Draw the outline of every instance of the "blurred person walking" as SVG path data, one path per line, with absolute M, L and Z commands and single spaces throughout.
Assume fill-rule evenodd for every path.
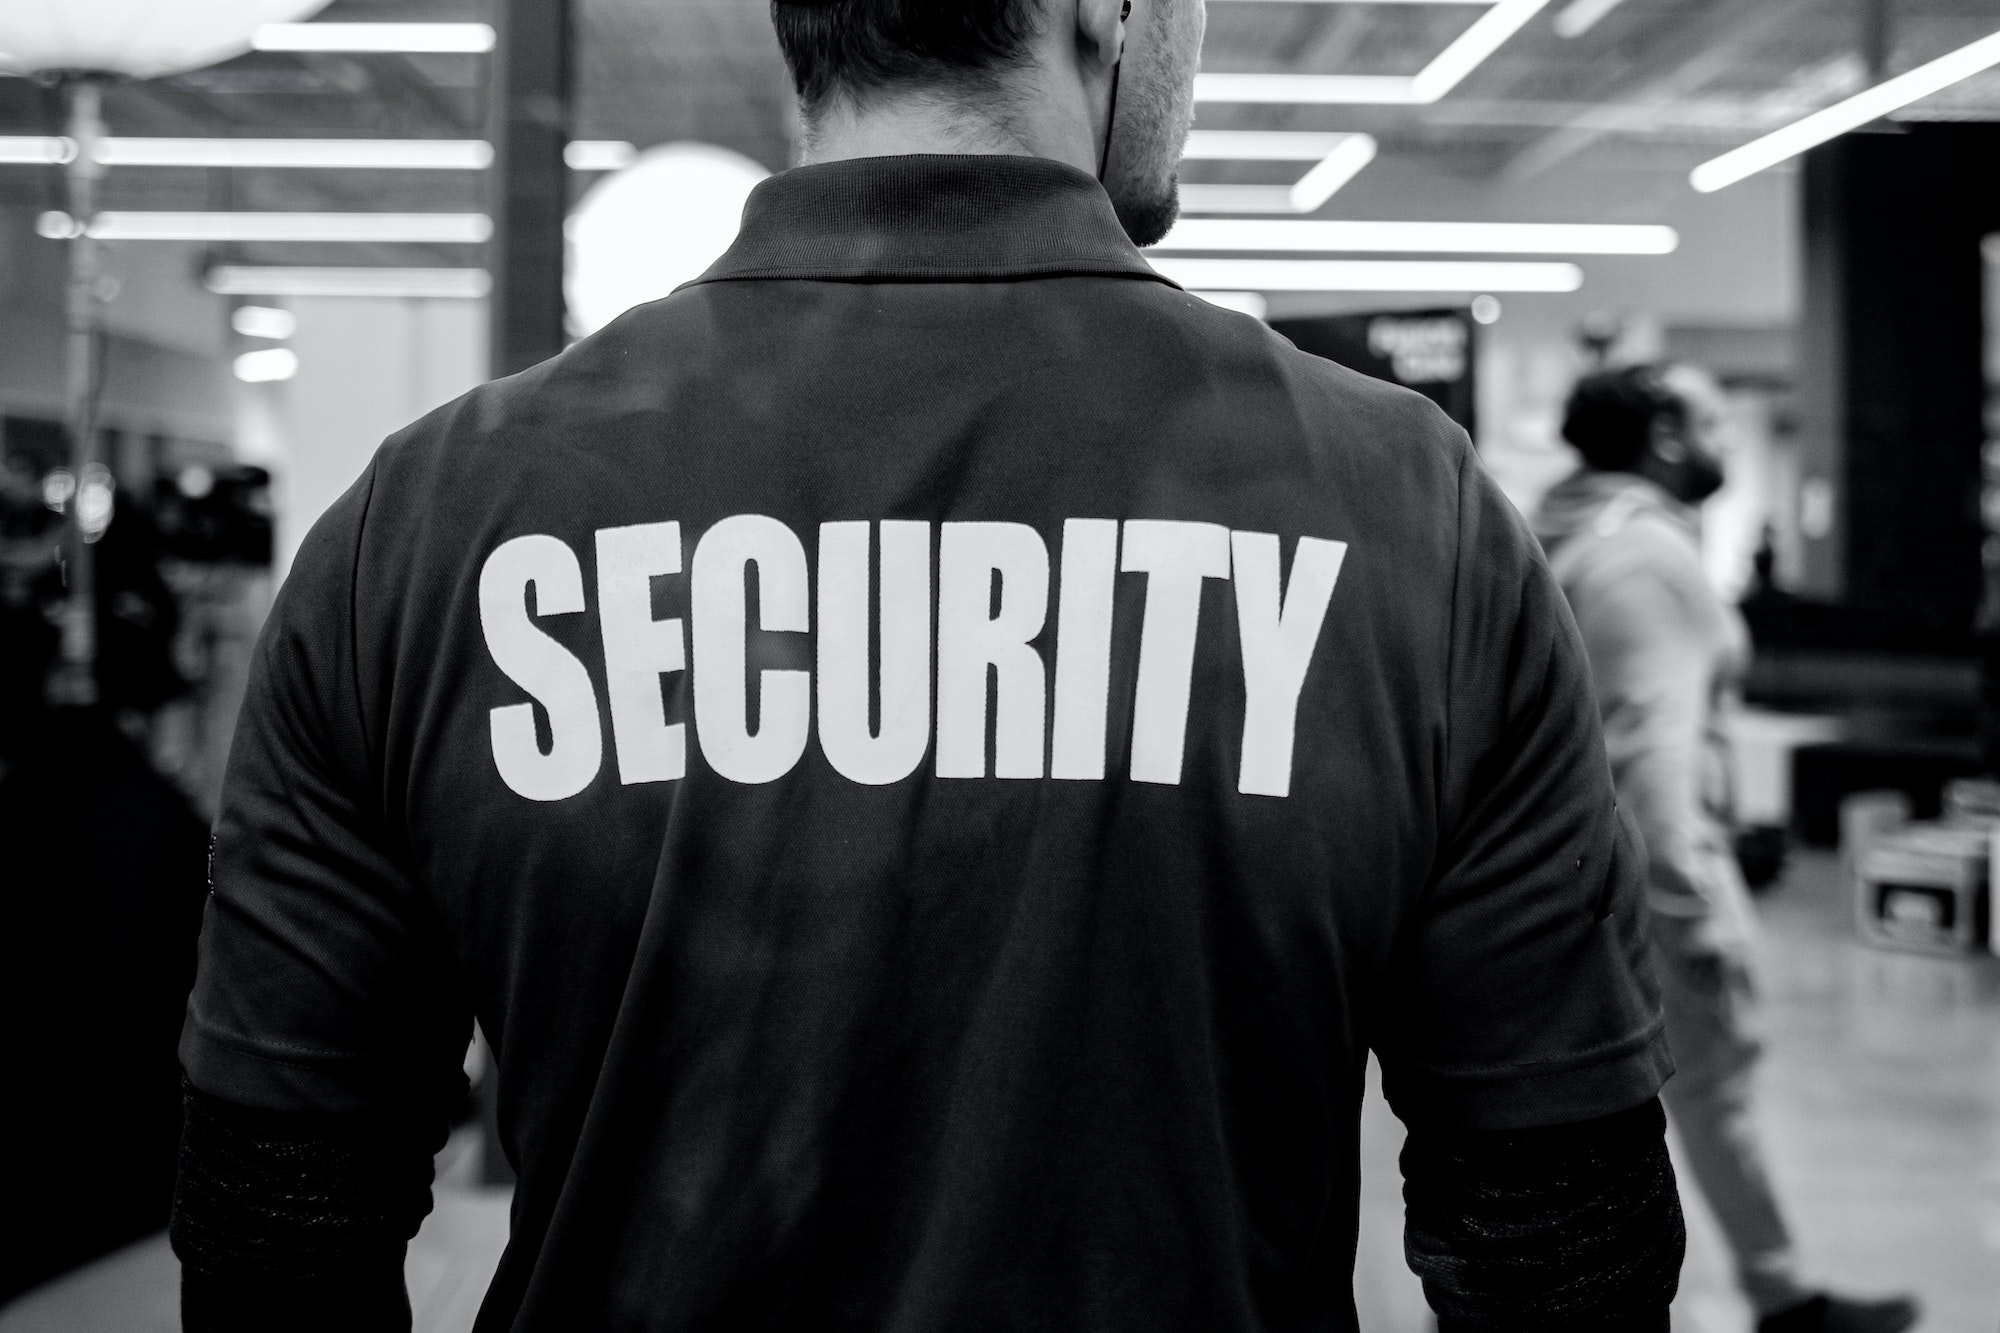
M 1917 1321 L 1913 1299 L 1858 1300 L 1802 1286 L 1790 1235 L 1767 1173 L 1751 1106 L 1753 1075 L 1761 1047 L 1756 1034 L 1752 948 L 1756 916 L 1736 861 L 1726 717 L 1736 698 L 1750 643 L 1740 616 L 1711 588 L 1700 560 L 1698 506 L 1725 481 L 1724 406 L 1712 380 L 1689 366 L 1639 366 L 1593 373 L 1578 383 L 1567 405 L 1562 434 L 1582 455 L 1582 466 L 1545 496 L 1533 524 L 1586 645 L 1619 799 L 1638 821 L 1648 855 L 1646 902 L 1663 987 L 1669 1042 L 1678 1070 L 1662 1093 L 1698 1185 L 1721 1225 L 1761 1333 L 1894 1333 Z
M 1429 401 L 1339 368 L 1160 279 L 1138 252 L 1170 226 L 1205 16 L 1198 0 L 839 0 L 773 9 L 806 119 L 806 164 L 757 187 L 733 248 L 701 278 L 525 373 L 478 390 L 394 437 L 302 546 L 264 637 L 229 769 L 198 981 L 183 1045 L 190 1106 L 175 1231 L 187 1328 L 393 1328 L 409 1320 L 401 1273 L 474 1012 L 497 1053 L 500 1136 L 519 1176 L 509 1244 L 481 1315 L 481 1329 L 1353 1330 L 1360 1104 L 1370 1048 L 1406 1123 L 1407 1249 L 1447 1330 L 1665 1330 L 1684 1242 L 1657 1092 L 1669 1069 L 1643 932 L 1639 851 L 1618 817 L 1581 647 L 1527 529 Z

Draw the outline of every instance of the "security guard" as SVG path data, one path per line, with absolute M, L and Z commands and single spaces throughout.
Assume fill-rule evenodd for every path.
M 190 1089 L 177 1239 L 189 1327 L 390 1327 L 407 1318 L 399 1267 L 473 1014 L 498 1053 L 501 1135 L 519 1176 L 510 1242 L 480 1318 L 482 1329 L 1352 1329 L 1360 1097 L 1370 1048 L 1409 1136 L 1409 1250 L 1448 1329 L 1665 1329 L 1682 1237 L 1656 1093 L 1669 1070 L 1639 916 L 1640 863 L 1619 818 L 1577 636 L 1533 542 L 1454 426 L 1423 399 L 1325 363 L 1161 280 L 1137 251 L 1169 226 L 1204 17 L 1197 0 L 779 0 L 773 15 L 807 118 L 807 163 L 756 190 L 734 247 L 702 278 L 524 374 L 482 388 L 395 436 L 305 543 L 265 635 L 232 761 L 184 1059 Z

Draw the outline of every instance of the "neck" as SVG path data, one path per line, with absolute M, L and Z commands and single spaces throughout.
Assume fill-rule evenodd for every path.
M 1008 112 L 973 106 L 942 93 L 913 93 L 872 97 L 860 105 L 847 98 L 835 98 L 812 119 L 801 159 L 806 165 L 864 157 L 922 154 L 958 154 L 1036 156 L 1063 162 L 1095 176 L 1098 167 L 1097 136 L 1081 97 L 1047 98 L 1028 90 L 1028 95 L 1007 99 Z

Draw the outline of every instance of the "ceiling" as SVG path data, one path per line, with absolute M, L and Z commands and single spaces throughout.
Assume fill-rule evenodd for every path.
M 1559 37 L 1555 20 L 1571 0 L 1555 0 L 1438 102 L 1427 106 L 1202 105 L 1198 124 L 1205 129 L 1363 130 L 1376 136 L 1384 159 L 1405 159 L 1469 184 L 1523 183 L 1570 159 L 1683 173 L 1696 162 L 1868 83 L 1866 0 L 1624 0 L 1578 38 Z M 720 143 L 780 169 L 793 156 L 793 109 L 763 0 L 577 0 L 575 138 L 627 140 L 642 146 L 681 138 Z M 111 132 L 121 135 L 476 138 L 484 133 L 486 57 L 473 55 L 360 55 L 260 53 L 177 78 L 113 88 L 106 102 Z M 1205 71 L 1413 75 L 1483 12 L 1478 4 L 1212 0 Z M 479 172 L 152 168 L 113 171 L 102 205 L 116 209 L 474 211 L 484 208 L 485 184 Z M 1994 30 L 1994 0 L 1890 0 L 1886 70 L 1905 70 Z M 219 246 L 218 256 L 254 262 L 476 264 L 475 246 Z M 492 20 L 493 0 L 334 0 L 322 19 Z M 0 134 L 56 133 L 56 111 L 47 92 L 27 80 L 0 78 Z M 1990 72 L 1913 107 L 1910 116 L 2000 119 L 2000 72 Z M 0 207 L 59 207 L 55 168 L 0 165 Z M 1185 178 L 1205 182 L 1289 182 L 1299 163 L 1189 162 Z M 1339 215 L 1339 195 L 1321 212 Z

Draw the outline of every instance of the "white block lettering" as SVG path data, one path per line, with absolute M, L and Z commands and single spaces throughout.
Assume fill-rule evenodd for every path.
M 1301 536 L 1280 605 L 1280 541 L 1274 534 L 1238 531 L 1232 534 L 1235 593 L 1246 695 L 1239 787 L 1241 793 L 1287 797 L 1291 782 L 1299 696 L 1347 550 L 1346 543 Z
M 1038 778 L 1043 776 L 1046 688 L 1043 659 L 1030 643 L 1042 630 L 1047 613 L 1049 562 L 1045 544 L 1032 526 L 1000 522 L 948 522 L 942 525 L 939 563 L 937 776 L 972 779 L 986 776 L 987 688 L 989 667 L 998 675 L 993 775 L 1004 778 Z M 1000 584 L 999 607 L 992 608 L 995 576 Z
M 1063 528 L 1055 674 L 1051 775 L 1059 779 L 1101 780 L 1105 776 L 1106 723 L 1114 596 L 1117 571 L 1118 527 L 1116 520 L 1068 519 Z
M 696 735 L 702 755 L 721 777 L 745 784 L 769 782 L 790 771 L 804 751 L 811 722 L 811 675 L 809 671 L 768 669 L 759 672 L 759 725 L 755 735 L 749 732 L 747 701 L 747 566 L 757 565 L 762 631 L 808 631 L 809 595 L 806 555 L 797 537 L 780 521 L 763 515 L 737 515 L 718 522 L 703 535 L 693 554 L 690 579 Z
M 596 534 L 598 605 L 605 654 L 607 691 L 621 782 L 629 784 L 674 780 L 685 774 L 685 725 L 665 723 L 660 678 L 663 673 L 682 671 L 686 665 L 684 626 L 680 617 L 653 618 L 651 582 L 655 576 L 677 574 L 682 570 L 681 531 L 676 521 L 600 529 Z
M 1124 524 L 1122 569 L 1148 574 L 1134 710 L 1131 773 L 1132 780 L 1177 785 L 1181 777 L 1203 579 L 1229 577 L 1229 530 L 1215 524 L 1177 521 L 1133 520 Z
M 864 521 L 822 523 L 819 538 L 817 648 L 818 736 L 829 765 L 849 780 L 870 785 L 893 784 L 915 771 L 929 745 L 931 718 L 931 526 L 926 522 L 886 521 L 880 524 L 880 591 L 879 730 L 871 732 L 870 524 Z
M 490 738 L 496 769 L 507 786 L 526 799 L 558 801 L 579 793 L 593 781 L 602 761 L 602 735 L 594 687 L 584 663 L 533 623 L 526 606 L 527 589 L 534 587 L 536 617 L 585 611 L 582 573 L 576 555 L 566 543 L 548 534 L 531 534 L 510 539 L 492 552 L 482 566 L 478 591 L 482 631 L 491 656 L 501 671 L 547 711 L 552 745 L 545 754 L 539 746 L 532 703 L 517 703 L 494 708 L 490 715 Z

